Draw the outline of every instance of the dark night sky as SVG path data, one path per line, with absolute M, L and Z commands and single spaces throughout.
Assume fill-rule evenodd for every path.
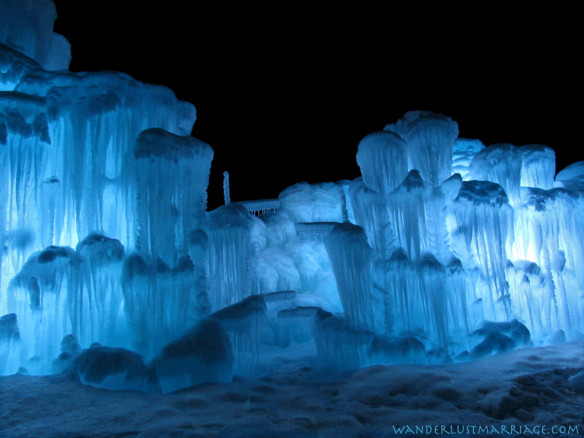
M 406 111 L 422 109 L 446 114 L 458 122 L 461 137 L 479 138 L 487 145 L 502 142 L 517 144 L 544 143 L 556 149 L 558 170 L 575 161 L 584 160 L 579 132 L 582 71 L 576 65 L 581 49 L 577 45 L 576 14 L 564 10 L 561 28 L 554 29 L 555 13 L 549 10 L 524 10 L 514 15 L 495 10 L 457 11 L 422 9 L 416 2 L 412 10 L 357 10 L 350 3 L 345 10 L 332 10 L 232 7 L 202 8 L 195 2 L 144 3 L 131 9 L 128 2 L 87 2 L 56 0 L 58 18 L 54 29 L 67 37 L 72 46 L 71 71 L 117 70 L 125 72 L 143 82 L 167 85 L 180 98 L 196 105 L 198 116 L 192 135 L 210 144 L 215 151 L 209 198 L 210 208 L 221 204 L 222 171 L 230 171 L 232 200 L 276 197 L 283 188 L 300 181 L 314 182 L 353 179 L 360 174 L 354 158 L 360 138 L 401 118 Z

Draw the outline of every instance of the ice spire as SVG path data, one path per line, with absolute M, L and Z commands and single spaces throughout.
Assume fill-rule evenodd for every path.
M 224 177 L 223 182 L 224 203 L 224 205 L 228 205 L 231 203 L 230 190 L 229 173 L 226 171 L 224 171 L 223 176 Z

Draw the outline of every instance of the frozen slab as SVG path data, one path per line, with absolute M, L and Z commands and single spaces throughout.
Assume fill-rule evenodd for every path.
M 205 319 L 195 325 L 185 332 L 183 336 L 165 346 L 157 357 L 153 360 L 152 365 L 156 372 L 162 392 L 173 392 L 180 389 L 192 387 L 205 382 L 228 382 L 232 380 L 234 359 L 231 343 L 227 334 L 218 322 L 212 319 Z
M 346 222 L 335 227 L 326 241 L 326 248 L 331 261 L 345 315 L 345 321 L 349 327 L 375 332 L 375 319 L 374 314 L 375 296 L 372 290 L 371 273 L 373 255 L 363 228 Z
M 85 385 L 112 390 L 127 391 L 158 392 L 159 388 L 156 375 L 152 370 L 147 368 L 140 355 L 125 349 L 99 346 L 94 346 L 81 352 L 79 356 L 73 361 L 69 374 L 72 378 Z
M 19 52 L 5 45 L 0 43 L 0 91 L 13 91 L 20 80 L 23 76 L 30 72 L 41 69 L 41 66 L 33 60 Z
M 259 373 L 260 359 L 260 347 L 262 331 L 266 329 L 267 321 L 267 307 L 263 294 L 248 297 L 239 303 L 226 307 L 210 315 L 210 318 L 220 323 L 228 335 L 231 342 L 234 358 L 235 358 L 233 368 L 234 374 L 246 377 L 251 377 L 255 376 Z

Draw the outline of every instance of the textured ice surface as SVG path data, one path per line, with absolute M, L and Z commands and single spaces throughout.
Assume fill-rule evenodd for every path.
M 349 182 L 329 183 L 311 184 L 299 183 L 285 189 L 279 196 L 279 209 L 283 210 L 289 213 L 290 217 L 297 223 L 332 222 L 341 222 L 348 219 L 349 215 L 344 188 Z
M 235 375 L 252 378 L 277 369 L 308 366 L 346 370 L 384 363 L 465 361 L 532 344 L 545 345 L 580 339 L 584 331 L 584 240 L 581 228 L 584 217 L 584 166 L 578 162 L 555 175 L 555 151 L 544 145 L 483 144 L 479 139 L 458 138 L 458 124 L 446 115 L 417 110 L 366 136 L 355 147 L 355 158 L 362 175 L 351 181 L 294 184 L 281 192 L 277 199 L 249 200 L 231 199 L 228 174 L 224 174 L 224 206 L 207 212 L 207 191 L 214 153 L 212 147 L 190 135 L 197 114 L 193 104 L 179 101 L 169 88 L 142 83 L 123 73 L 52 71 L 66 56 L 66 48 L 52 32 L 55 11 L 51 1 L 19 2 L 3 1 L 0 21 L 0 374 L 41 374 L 77 371 L 79 381 L 108 388 L 156 391 L 155 374 L 164 393 L 209 381 L 228 381 Z M 463 397 L 447 389 L 445 398 Z
M 161 353 L 153 360 L 153 366 L 159 381 L 160 387 L 163 392 L 172 392 L 183 388 L 187 388 L 205 382 L 229 382 L 233 375 L 233 363 L 234 359 L 231 343 L 226 333 L 219 323 L 212 319 L 205 319 L 193 326 L 180 337 L 162 348 Z
M 475 155 L 481 150 L 485 148 L 485 146 L 480 140 L 474 139 L 457 138 L 454 143 L 453 149 L 452 170 L 453 174 L 457 173 L 461 175 L 461 178 L 465 180 L 470 179 L 469 172 L 469 167 Z
M 443 115 L 425 111 L 413 111 L 405 114 L 404 118 L 393 124 L 388 125 L 383 129 L 398 134 L 407 142 L 409 169 L 418 169 L 423 178 L 433 185 L 438 185 L 451 175 L 453 148 L 454 142 L 458 134 L 458 124 L 451 119 Z
M 129 390 L 149 392 L 157 392 L 159 388 L 155 373 L 146 367 L 140 355 L 126 349 L 105 347 L 95 345 L 79 354 L 73 361 L 71 367 L 66 372 L 70 373 L 73 378 L 84 384 L 101 388 L 113 390 Z
M 41 68 L 38 63 L 19 52 L 5 45 L 0 43 L 0 91 L 13 91 L 20 79 L 25 75 L 30 72 Z
M 209 145 L 190 136 L 178 136 L 158 128 L 142 131 L 138 136 L 134 150 L 136 161 L 136 177 L 135 198 L 133 208 L 136 214 L 137 248 L 141 252 L 150 254 L 161 259 L 170 266 L 174 266 L 179 256 L 186 254 L 187 238 L 199 219 L 203 217 L 206 211 L 207 196 L 206 191 L 208 183 L 213 151 Z
M 370 134 L 360 141 L 356 158 L 362 174 L 366 186 L 372 190 L 379 192 L 388 192 L 392 190 L 400 184 L 407 173 L 408 167 L 407 144 L 400 136 L 392 132 L 382 131 Z
M 582 436 L 582 401 L 584 350 L 582 343 L 566 343 L 558 346 L 515 350 L 471 362 L 441 365 L 397 364 L 386 366 L 373 366 L 349 372 L 321 371 L 305 367 L 255 379 L 235 379 L 229 383 L 206 384 L 168 394 L 146 394 L 129 391 L 109 391 L 79 384 L 64 377 L 50 376 L 35 377 L 18 375 L 0 377 L 0 427 L 5 437 L 58 436 L 99 437 L 121 435 L 168 436 L 186 436 L 197 434 L 207 437 L 270 437 L 274 436 L 317 437 L 398 436 L 397 429 L 421 427 L 424 435 L 433 435 L 434 428 L 443 426 L 454 436 L 477 436 L 520 435 L 510 430 L 528 427 L 530 431 L 563 427 L 563 436 Z M 479 433 L 479 427 L 489 432 Z M 525 436 L 537 435 L 528 431 Z

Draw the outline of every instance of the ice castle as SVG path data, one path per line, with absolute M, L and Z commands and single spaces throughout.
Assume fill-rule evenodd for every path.
M 581 338 L 584 331 L 584 163 L 575 163 L 556 175 L 554 150 L 544 145 L 483 144 L 480 140 L 459 138 L 458 124 L 445 115 L 417 110 L 365 137 L 355 147 L 361 178 L 316 184 L 299 183 L 287 188 L 275 200 L 231 201 L 226 177 L 224 206 L 208 212 L 206 195 L 214 152 L 211 146 L 190 136 L 197 113 L 192 104 L 178 100 L 169 88 L 141 83 L 118 72 L 76 73 L 67 70 L 71 53 L 66 39 L 52 32 L 56 11 L 52 1 L 23 2 L 12 0 L 0 3 L 0 374 L 43 374 L 71 372 L 82 382 L 110 388 L 171 391 L 206 381 L 229 381 L 233 375 L 256 376 L 288 363 L 344 370 L 382 363 L 470 360 L 521 346 L 547 344 Z

